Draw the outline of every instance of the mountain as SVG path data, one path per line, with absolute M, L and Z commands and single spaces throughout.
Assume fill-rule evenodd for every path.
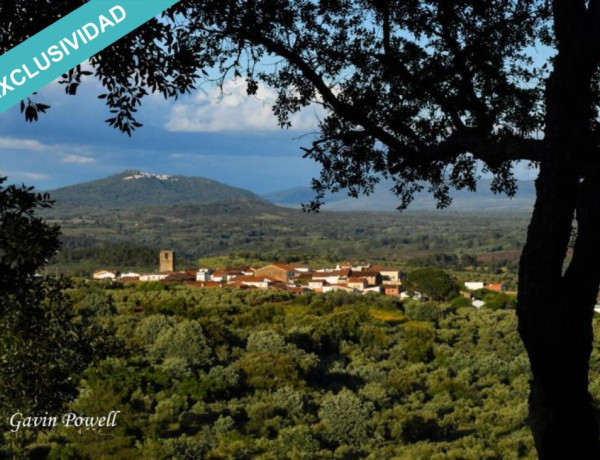
M 190 204 L 205 204 L 231 202 L 257 202 L 295 208 L 299 208 L 301 204 L 310 202 L 315 193 L 308 187 L 295 188 L 265 194 L 261 197 L 247 190 L 230 186 L 207 178 L 147 173 L 134 170 L 128 170 L 106 178 L 53 190 L 49 192 L 59 208 L 90 207 L 109 208 L 133 208 Z M 503 195 L 495 195 L 490 190 L 490 179 L 484 179 L 479 182 L 477 191 L 473 193 L 465 190 L 452 192 L 453 201 L 450 211 L 531 211 L 535 197 L 534 181 L 519 181 L 517 196 L 511 199 Z M 392 183 L 383 181 L 371 195 L 354 199 L 343 193 L 325 195 L 323 210 L 330 211 L 395 211 L 399 201 L 390 190 Z M 427 192 L 421 192 L 416 194 L 410 209 L 417 211 L 435 210 L 435 202 Z
M 469 199 L 476 204 L 478 211 L 461 213 L 454 207 L 445 212 L 422 212 L 414 208 L 405 213 L 391 212 L 331 212 L 327 209 L 340 209 L 358 203 L 340 195 L 320 213 L 304 213 L 298 209 L 278 206 L 250 192 L 207 179 L 144 173 L 137 171 L 127 171 L 107 178 L 50 191 L 56 205 L 39 212 L 46 221 L 61 226 L 63 247 L 53 262 L 56 271 L 88 275 L 95 269 L 102 267 L 136 270 L 155 270 L 155 256 L 161 248 L 175 249 L 182 266 L 194 267 L 199 257 L 235 254 L 264 262 L 278 260 L 302 261 L 310 259 L 344 260 L 353 259 L 384 260 L 388 263 L 440 253 L 454 253 L 460 248 L 467 248 L 471 254 L 487 254 L 491 252 L 499 259 L 518 256 L 530 211 L 519 213 L 519 208 L 506 208 L 504 212 L 497 212 L 499 204 L 521 203 L 498 197 L 484 191 L 469 195 Z M 397 199 L 389 193 L 379 191 L 372 196 L 357 201 L 366 210 L 394 209 Z M 310 190 L 297 189 L 287 193 L 286 199 L 294 204 L 310 201 L 312 194 Z M 461 192 L 455 196 L 458 204 L 468 202 Z M 418 195 L 416 204 L 421 206 L 422 195 Z M 486 213 L 485 208 L 495 212 Z
M 121 173 L 102 179 L 61 188 L 49 191 L 52 198 L 60 205 L 94 206 L 114 208 L 132 208 L 144 206 L 198 203 L 204 204 L 217 202 L 236 201 L 265 201 L 251 192 L 243 189 L 232 187 L 216 181 L 205 178 L 146 173 L 134 170 L 128 170 Z
M 450 209 L 456 211 L 530 211 L 533 207 L 535 196 L 535 190 L 534 181 L 528 180 L 518 181 L 518 190 L 515 198 L 509 198 L 504 195 L 497 195 L 490 191 L 491 180 L 482 178 L 475 193 L 466 190 L 452 191 L 451 195 L 453 199 Z M 356 199 L 350 197 L 343 193 L 333 194 L 327 194 L 324 200 L 325 204 L 322 209 L 330 211 L 394 211 L 398 205 L 398 198 L 389 190 L 393 185 L 389 182 L 383 182 L 378 186 L 373 194 Z M 314 192 L 308 187 L 302 187 L 278 191 L 266 194 L 261 197 L 279 206 L 298 207 L 303 203 L 309 203 L 314 196 Z M 415 194 L 415 198 L 410 207 L 411 210 L 426 211 L 435 209 L 435 201 L 426 191 Z

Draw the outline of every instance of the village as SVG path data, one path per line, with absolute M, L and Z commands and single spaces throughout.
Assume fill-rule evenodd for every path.
M 397 297 L 402 300 L 409 299 L 425 301 L 429 299 L 423 294 L 405 289 L 401 283 L 408 275 L 398 268 L 373 265 L 368 262 L 341 262 L 330 268 L 313 269 L 307 265 L 295 263 L 291 264 L 273 263 L 263 267 L 237 267 L 224 269 L 204 267 L 192 270 L 176 270 L 175 252 L 171 250 L 161 250 L 159 256 L 159 270 L 154 273 L 119 272 L 113 269 L 96 270 L 93 274 L 94 280 L 109 280 L 134 283 L 143 282 L 178 283 L 200 288 L 232 288 L 266 290 L 284 290 L 297 294 L 310 292 L 323 293 L 342 291 L 354 294 L 376 294 Z M 464 283 L 464 295 L 470 298 L 469 292 L 484 289 L 497 292 L 506 292 L 506 286 L 502 284 L 487 284 L 478 281 Z M 472 305 L 477 308 L 484 306 L 481 300 L 472 299 Z

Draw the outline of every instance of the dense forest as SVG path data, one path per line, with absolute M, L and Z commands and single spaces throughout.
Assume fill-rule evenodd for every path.
M 527 357 L 517 334 L 513 298 L 478 310 L 453 290 L 443 302 L 404 302 L 384 296 L 356 296 L 340 293 L 293 296 L 286 292 L 191 288 L 182 285 L 98 283 L 81 280 L 65 291 L 66 301 L 74 311 L 70 321 L 94 339 L 87 369 L 72 379 L 78 395 L 63 411 L 97 417 L 119 409 L 116 428 L 88 429 L 59 426 L 52 429 L 30 429 L 12 433 L 4 425 L 5 455 L 57 459 L 85 458 L 222 459 L 305 459 L 332 458 L 491 459 L 536 458 L 532 438 L 526 422 L 529 369 Z M 591 388 L 595 397 L 600 397 L 600 349 L 597 341 L 593 356 Z M 412 276 L 415 283 L 422 282 L 420 276 Z

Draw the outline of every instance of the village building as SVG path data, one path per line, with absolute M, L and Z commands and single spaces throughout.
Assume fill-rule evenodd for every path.
M 182 272 L 169 273 L 163 281 L 168 282 L 195 282 L 197 275 L 195 271 L 184 271 Z
M 93 279 L 100 280 L 107 279 L 111 279 L 111 280 L 116 278 L 118 274 L 118 272 L 114 270 L 97 270 L 93 272 Z
M 273 264 L 260 268 L 254 270 L 254 276 L 267 276 L 273 278 L 286 284 L 290 282 L 291 278 L 296 275 L 296 270 L 291 266 L 280 264 Z
M 267 277 L 251 276 L 241 275 L 232 279 L 229 285 L 239 284 L 245 286 L 250 286 L 261 289 L 268 289 L 271 285 L 276 283 L 277 280 Z
M 382 280 L 382 284 L 401 284 L 401 282 L 403 275 L 401 270 L 396 268 L 388 267 L 374 266 L 369 269 L 369 271 L 375 271 L 380 273 Z M 362 272 L 360 276 L 363 276 Z
M 401 292 L 403 292 L 403 288 L 400 285 L 384 284 L 383 287 L 384 292 L 383 293 L 387 296 L 394 296 L 399 297 Z
M 201 288 L 222 288 L 223 284 L 219 282 L 209 281 L 197 281 L 189 284 L 189 286 Z
M 209 281 L 212 273 L 212 270 L 209 268 L 201 268 L 197 270 L 196 275 L 196 281 Z
M 496 283 L 498 284 L 487 284 L 485 287 L 486 289 L 497 292 L 504 292 L 508 289 L 507 288 L 504 284 L 500 283 Z
M 247 266 L 242 266 L 240 267 L 229 267 L 224 270 L 228 272 L 228 273 L 233 274 L 237 273 L 238 275 L 236 276 L 251 276 L 254 274 L 254 270 L 251 267 Z
M 219 282 L 224 282 L 229 280 L 229 274 L 227 271 L 223 270 L 216 270 L 210 274 L 210 281 Z
M 312 270 L 308 265 L 302 264 L 294 263 L 289 265 L 297 272 L 300 273 L 308 273 L 312 272 Z
M 466 288 L 473 291 L 475 290 L 479 290 L 484 288 L 484 283 L 482 282 L 465 282 L 464 284 Z
M 345 269 L 340 270 L 322 271 L 314 272 L 312 275 L 312 280 L 316 281 L 320 280 L 325 281 L 330 284 L 341 284 L 347 282 L 348 278 L 351 274 L 351 270 Z
M 231 270 L 217 270 L 211 273 L 210 278 L 211 281 L 222 282 L 226 282 L 231 280 L 236 277 L 245 275 L 244 273 L 238 270 Z
M 368 284 L 368 282 L 366 278 L 360 277 L 350 277 L 347 282 L 347 287 L 355 289 L 361 291 L 361 292 L 367 288 Z
M 175 254 L 173 250 L 161 250 L 159 256 L 159 272 L 175 272 Z
M 367 270 L 371 268 L 371 264 L 367 262 L 351 262 L 347 261 L 349 262 L 342 262 L 337 264 L 336 267 L 337 270 L 345 269 L 349 269 L 353 271 L 362 271 Z
M 381 274 L 377 271 L 367 270 L 356 273 L 353 274 L 367 280 L 367 284 L 370 286 L 377 286 L 381 284 L 382 284 L 382 278 Z
M 329 285 L 328 281 L 322 280 L 316 280 L 314 279 L 308 282 L 308 289 L 309 289 L 316 292 L 323 292 L 324 287 Z
M 137 277 L 121 277 L 120 276 L 119 281 L 124 282 L 139 282 L 140 280 L 139 276 Z
M 156 281 L 161 281 L 165 279 L 166 279 L 169 274 L 170 273 L 151 273 L 149 274 L 141 274 L 139 278 L 139 281 L 145 282 Z
M 481 300 L 474 300 L 471 305 L 474 307 L 479 309 L 480 308 L 486 303 Z

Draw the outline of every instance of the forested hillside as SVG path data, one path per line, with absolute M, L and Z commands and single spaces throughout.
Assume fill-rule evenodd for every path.
M 409 211 L 405 212 L 323 212 L 316 214 L 274 205 L 248 191 L 234 188 L 208 179 L 142 173 L 138 171 L 127 171 L 107 178 L 51 191 L 55 205 L 41 214 L 48 221 L 61 226 L 63 247 L 48 269 L 63 273 L 87 275 L 94 269 L 112 267 L 135 270 L 155 269 L 157 252 L 162 248 L 173 248 L 184 266 L 194 267 L 198 259 L 235 253 L 244 254 L 246 259 L 291 261 L 361 259 L 397 262 L 412 259 L 446 259 L 463 255 L 482 256 L 486 261 L 505 262 L 513 266 L 522 248 L 529 211 L 516 206 L 501 212 L 457 212 L 453 210 L 442 212 Z M 484 194 L 482 204 L 491 198 Z M 505 204 L 514 203 L 504 197 Z M 446 268 L 458 268 L 455 263 Z M 368 209 L 379 209 L 374 205 Z
M 287 293 L 177 287 L 151 284 L 106 286 L 84 283 L 69 292 L 77 316 L 72 320 L 102 331 L 95 347 L 97 358 L 77 383 L 82 393 L 67 409 L 89 415 L 100 415 L 120 409 L 116 428 L 97 430 L 58 427 L 45 433 L 34 430 L 7 436 L 14 454 L 21 447 L 54 458 L 101 458 L 277 459 L 386 458 L 427 459 L 500 459 L 535 458 L 531 434 L 526 424 L 529 371 L 527 357 L 517 334 L 514 310 L 471 309 L 459 298 L 450 303 L 410 302 L 402 304 L 392 298 L 337 294 L 292 296 Z M 600 397 L 600 377 L 596 344 L 591 379 L 594 396 Z
M 59 206 L 75 205 L 97 206 L 103 208 L 128 208 L 144 206 L 178 204 L 187 203 L 207 203 L 232 200 L 250 200 L 263 201 L 258 196 L 246 190 L 229 186 L 207 178 L 144 173 L 136 170 L 128 170 L 103 179 L 87 182 L 50 191 L 52 198 L 56 200 Z

